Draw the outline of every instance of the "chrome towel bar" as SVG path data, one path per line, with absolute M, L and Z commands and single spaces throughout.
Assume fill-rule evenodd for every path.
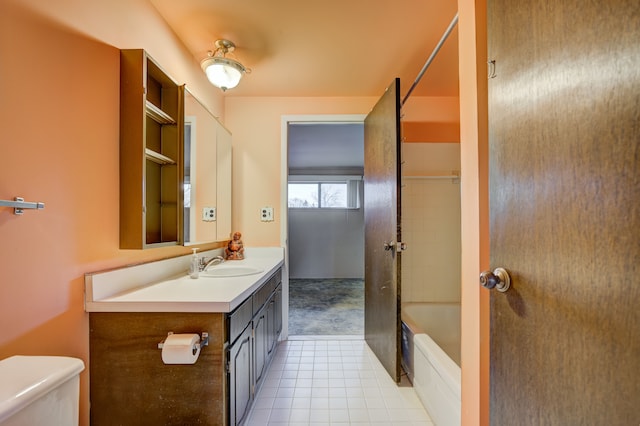
M 19 197 L 15 197 L 13 201 L 7 200 L 0 200 L 0 207 L 9 207 L 14 208 L 14 214 L 19 215 L 23 214 L 23 209 L 44 209 L 45 204 L 41 202 L 25 202 L 23 198 Z

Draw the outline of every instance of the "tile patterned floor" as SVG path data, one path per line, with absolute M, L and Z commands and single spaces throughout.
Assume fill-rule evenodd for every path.
M 312 426 L 329 425 L 424 425 L 433 425 L 412 387 L 395 385 L 370 349 L 362 338 L 328 336 L 327 340 L 306 336 L 300 340 L 288 340 L 280 344 L 244 426 L 307 425 Z

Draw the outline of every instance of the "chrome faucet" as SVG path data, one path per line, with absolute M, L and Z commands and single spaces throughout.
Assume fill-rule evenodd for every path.
M 211 265 L 223 263 L 225 259 L 221 256 L 215 256 L 207 261 L 206 262 L 204 258 L 201 258 L 200 272 L 201 271 L 203 271 L 207 269 Z

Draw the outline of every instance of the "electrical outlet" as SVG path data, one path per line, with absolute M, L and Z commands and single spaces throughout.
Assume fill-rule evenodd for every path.
M 216 208 L 214 207 L 204 207 L 202 213 L 202 220 L 205 221 L 216 221 Z
M 274 209 L 271 207 L 263 207 L 260 214 L 261 216 L 261 221 L 265 222 L 269 222 L 274 220 Z

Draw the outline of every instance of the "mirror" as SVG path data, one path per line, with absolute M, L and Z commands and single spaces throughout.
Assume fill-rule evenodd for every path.
M 183 188 L 184 192 L 183 223 L 183 245 L 192 245 L 218 241 L 228 239 L 231 231 L 231 134 L 203 104 L 185 87 L 184 100 Z

